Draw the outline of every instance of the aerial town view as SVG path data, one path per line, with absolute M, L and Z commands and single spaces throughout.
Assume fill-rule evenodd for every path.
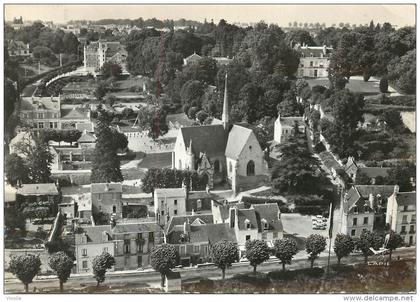
M 91 294 L 150 294 L 176 293 L 191 294 L 399 294 L 397 301 L 413 301 L 416 290 L 416 5 L 330 5 L 231 5 L 59 4 L 4 4 L 4 34 L 4 112 L 3 253 L 3 295 L 83 294 L 80 300 Z

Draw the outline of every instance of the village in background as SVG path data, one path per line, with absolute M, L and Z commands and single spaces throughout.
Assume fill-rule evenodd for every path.
M 151 293 L 172 292 L 195 293 L 407 293 L 416 291 L 416 124 L 416 27 L 397 27 L 389 23 L 337 24 L 291 22 L 286 28 L 262 22 L 229 24 L 224 20 L 191 21 L 187 20 L 125 19 L 69 22 L 65 24 L 26 20 L 16 15 L 13 21 L 5 23 L 4 40 L 4 113 L 5 129 L 4 264 L 6 293 Z

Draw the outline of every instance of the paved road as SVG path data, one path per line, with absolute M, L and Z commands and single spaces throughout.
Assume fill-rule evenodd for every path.
M 127 284 L 133 285 L 138 284 L 139 287 L 158 287 L 160 282 L 160 275 L 153 271 L 149 272 L 121 273 L 107 274 L 105 284 L 115 286 Z M 184 282 L 193 279 L 200 278 L 221 279 L 221 271 L 217 268 L 213 266 L 208 267 L 202 267 L 198 269 L 194 268 L 188 268 L 178 269 L 182 276 Z M 92 276 L 87 275 L 85 276 L 73 276 L 65 283 L 65 287 L 78 288 L 85 286 L 92 286 L 97 284 Z M 56 278 L 50 279 L 37 280 L 30 284 L 30 292 L 34 287 L 41 288 L 49 288 L 54 289 L 58 287 L 58 282 Z M 250 265 L 245 263 L 235 264 L 235 265 L 226 271 L 226 277 L 229 278 L 236 274 L 249 272 L 253 271 Z M 23 285 L 16 279 L 6 279 L 4 289 L 6 293 L 18 293 L 23 291 Z M 277 262 L 264 263 L 256 268 L 260 272 L 268 272 L 276 270 L 281 270 L 281 264 Z M 398 255 L 402 258 L 411 258 L 415 257 L 415 248 L 404 248 L 393 253 L 394 260 Z M 292 265 L 288 265 L 286 269 L 295 269 L 308 267 L 310 262 L 306 259 L 299 259 L 292 261 Z M 353 255 L 343 259 L 342 264 L 350 264 L 361 263 L 365 260 L 359 255 Z M 324 256 L 315 261 L 315 266 L 327 267 L 328 258 Z M 331 263 L 336 263 L 336 257 L 331 255 Z

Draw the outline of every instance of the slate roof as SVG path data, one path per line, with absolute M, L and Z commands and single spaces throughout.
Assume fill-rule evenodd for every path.
M 91 193 L 109 193 L 113 192 L 122 193 L 122 185 L 118 183 L 92 183 L 91 186 Z M 108 191 L 107 189 L 108 186 Z
M 256 213 L 254 209 L 239 209 L 238 212 L 238 227 L 241 231 L 242 230 L 246 229 L 245 224 L 245 220 L 247 220 L 249 221 L 251 225 L 251 229 L 255 229 L 258 228 L 258 224 L 256 216 Z
M 21 110 L 29 110 L 27 111 L 34 110 L 46 110 L 59 111 L 60 109 L 60 104 L 58 100 L 58 98 L 48 97 L 25 97 L 27 98 L 22 98 L 21 103 Z
M 347 196 L 347 202 L 344 203 L 344 211 L 346 212 L 356 204 L 359 200 L 364 199 L 362 200 L 368 199 L 370 194 L 372 194 L 376 197 L 378 194 L 383 198 L 387 198 L 392 195 L 394 189 L 394 185 L 355 185 L 348 191 Z
M 80 131 L 83 132 L 83 131 L 92 132 L 94 131 L 94 126 L 92 122 L 86 122 L 82 123 L 76 123 L 75 128 Z
M 230 228 L 228 223 L 221 224 L 216 224 L 194 225 L 190 225 L 189 238 L 189 243 L 209 242 L 212 244 L 223 239 L 230 240 L 228 241 L 236 242 L 236 237 L 234 229 Z M 183 228 L 177 228 L 173 229 L 169 236 L 170 243 L 176 244 L 181 242 L 181 235 L 184 234 Z
M 258 225 L 258 230 L 262 232 L 261 224 L 261 220 L 264 219 L 267 221 L 269 230 L 282 231 L 283 231 L 283 226 L 281 221 L 278 217 L 279 208 L 277 203 L 269 203 L 265 204 L 255 204 L 250 207 L 255 209 Z
M 117 223 L 115 227 L 111 229 L 114 234 L 128 233 L 132 233 L 151 232 L 156 232 L 160 230 L 160 228 L 156 222 L 137 222 L 133 223 Z
M 207 224 L 212 224 L 213 222 L 213 215 L 211 214 L 196 214 L 194 215 L 176 216 L 172 216 L 170 219 L 169 223 L 167 226 L 167 232 L 169 233 L 177 226 L 183 226 L 184 222 L 188 221 L 187 220 L 191 223 L 197 219 L 198 218 Z
M 302 117 L 279 117 L 282 127 L 294 128 L 295 124 L 295 122 L 298 122 L 298 124 L 300 127 L 305 125 L 305 122 L 304 122 Z
M 75 108 L 75 107 L 71 109 L 61 109 L 61 118 L 64 119 L 68 119 L 72 120 L 77 119 L 85 119 L 89 120 L 89 111 L 85 109 L 79 108 Z
M 86 234 L 88 243 L 100 243 L 104 242 L 102 238 L 103 231 L 104 233 L 105 231 L 108 237 L 108 240 L 112 240 L 111 233 L 110 235 L 111 231 L 110 225 L 103 225 L 99 226 L 87 226 L 82 228 L 83 232 Z M 77 240 L 82 234 L 75 234 L 76 238 L 76 242 L 80 244 L 80 240 Z
M 159 197 L 165 196 L 170 197 L 186 197 L 186 193 L 185 189 L 181 188 L 157 188 L 159 189 L 155 189 L 154 194 Z
M 326 48 L 326 54 L 323 53 L 323 47 L 321 46 L 309 46 L 305 47 L 302 47 L 298 48 L 298 51 L 300 51 L 303 57 L 311 57 L 311 53 L 312 55 L 312 57 L 321 57 L 322 54 L 324 57 L 328 57 L 331 53 L 333 49 L 329 47 Z
M 398 206 L 405 206 L 412 205 L 416 205 L 416 192 L 401 192 L 396 195 L 396 199 Z
M 251 134 L 252 134 L 252 130 L 248 128 L 242 126 L 236 125 L 234 125 L 229 133 L 225 154 L 225 156 L 230 158 L 233 159 L 237 159 L 242 151 Z
M 53 183 L 40 183 L 38 184 L 22 184 L 22 186 L 17 189 L 17 194 L 26 196 L 31 195 L 58 195 L 58 191 L 56 185 Z
M 184 59 L 187 61 L 194 60 L 198 60 L 202 58 L 201 56 L 195 53 L 194 53 L 191 55 Z
M 199 158 L 200 152 L 206 153 L 209 158 L 219 156 L 224 156 L 227 142 L 228 134 L 225 130 L 222 125 L 203 125 L 205 126 L 185 127 L 180 129 L 183 140 L 186 148 L 190 146 L 190 141 L 192 141 L 192 150 L 197 159 Z

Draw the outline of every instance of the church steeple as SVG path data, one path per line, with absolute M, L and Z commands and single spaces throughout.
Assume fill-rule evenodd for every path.
M 227 83 L 228 75 L 226 71 L 225 80 L 225 84 L 224 101 L 223 105 L 222 122 L 223 126 L 225 130 L 228 128 L 229 124 L 229 117 L 228 102 Z

